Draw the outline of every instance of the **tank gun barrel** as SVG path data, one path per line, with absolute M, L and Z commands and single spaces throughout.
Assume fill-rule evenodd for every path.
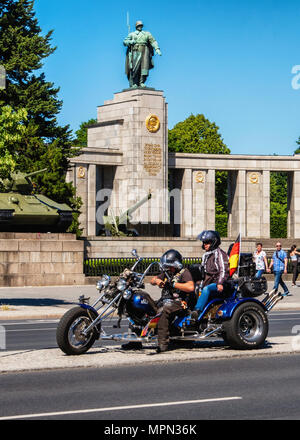
M 103 220 L 105 227 L 106 231 L 109 231 L 113 236 L 117 236 L 121 235 L 128 236 L 128 230 L 126 233 L 126 226 L 125 228 L 125 232 L 122 232 L 120 226 L 125 225 L 130 222 L 132 213 L 149 200 L 152 196 L 150 189 L 148 195 L 146 196 L 130 208 L 125 211 L 118 216 L 111 215 L 107 216 L 103 216 Z
M 25 175 L 26 179 L 28 177 L 31 177 L 41 173 L 47 171 L 47 168 L 46 168 L 39 170 L 29 173 Z
M 147 196 L 146 196 L 130 208 L 126 210 L 123 214 L 120 215 L 119 219 L 120 223 L 123 221 L 127 221 L 125 220 L 130 219 L 131 216 L 136 210 L 150 199 L 151 199 L 152 195 L 150 191 L 149 192 Z

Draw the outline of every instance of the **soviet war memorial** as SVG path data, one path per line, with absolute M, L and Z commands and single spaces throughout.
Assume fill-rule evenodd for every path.
M 215 5 L 190 0 L 176 8 L 176 2 L 160 4 L 159 13 L 135 0 L 129 4 L 96 2 L 24 0 L 0 0 L 0 373 L 3 380 L 3 404 L 0 408 L 0 419 L 103 419 L 102 434 L 123 436 L 185 434 L 200 435 L 200 421 L 207 419 L 245 419 L 300 418 L 300 396 L 298 388 L 300 293 L 298 281 L 300 262 L 300 140 L 299 126 L 300 68 L 295 44 L 300 6 L 294 2 L 218 0 Z M 176 423 L 156 424 L 156 420 Z

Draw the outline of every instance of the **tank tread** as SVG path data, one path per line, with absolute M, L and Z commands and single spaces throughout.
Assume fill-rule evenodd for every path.
M 13 214 L 14 210 L 5 210 L 1 209 L 0 212 L 0 223 L 8 223 L 12 220 L 13 216 Z
M 60 211 L 59 214 L 59 220 L 57 224 L 57 229 L 58 227 L 59 231 L 66 231 L 71 224 L 73 220 L 73 216 L 71 211 Z

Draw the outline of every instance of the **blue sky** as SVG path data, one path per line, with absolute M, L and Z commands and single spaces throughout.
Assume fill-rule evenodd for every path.
M 61 88 L 59 96 L 64 102 L 59 119 L 60 124 L 69 124 L 74 131 L 78 129 L 81 122 L 96 117 L 96 108 L 105 100 L 112 99 L 114 93 L 129 86 L 124 72 L 125 50 L 122 42 L 127 34 L 126 13 L 129 12 L 132 31 L 136 20 L 141 19 L 157 40 L 162 52 L 162 57 L 154 56 L 155 68 L 151 71 L 147 85 L 164 91 L 169 111 L 169 129 L 192 114 L 202 113 L 219 127 L 221 135 L 233 154 L 293 154 L 300 131 L 300 89 L 292 88 L 292 67 L 300 64 L 299 34 L 300 12 L 300 0 L 165 0 L 151 2 L 119 0 L 35 0 L 35 11 L 44 35 L 50 29 L 54 30 L 52 43 L 57 46 L 57 51 L 46 60 L 43 69 L 48 80 Z

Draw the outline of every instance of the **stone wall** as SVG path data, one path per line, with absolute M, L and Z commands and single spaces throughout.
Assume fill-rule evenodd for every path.
M 181 252 L 184 257 L 197 257 L 203 254 L 200 242 L 194 239 L 182 238 L 164 238 L 152 237 L 122 238 L 116 239 L 108 237 L 88 237 L 85 241 L 85 256 L 88 258 L 104 258 L 131 257 L 131 249 L 135 248 L 140 256 L 147 257 L 160 257 L 167 249 L 174 248 Z M 254 252 L 255 250 L 257 241 L 262 241 L 263 245 L 263 249 L 267 252 L 267 255 L 271 256 L 275 249 L 276 239 L 248 239 L 242 239 L 241 252 Z M 300 243 L 292 239 L 280 239 L 284 249 L 286 250 L 290 249 L 291 245 L 295 244 L 300 247 Z M 230 245 L 234 240 L 227 238 L 222 240 L 221 248 L 227 252 Z
M 0 235 L 0 286 L 10 286 L 14 287 L 21 286 L 70 285 L 75 284 L 80 285 L 84 284 L 83 266 L 84 250 L 84 242 L 76 239 L 76 235 L 65 233 L 47 233 L 43 234 L 35 233 L 8 233 L 2 232 Z

